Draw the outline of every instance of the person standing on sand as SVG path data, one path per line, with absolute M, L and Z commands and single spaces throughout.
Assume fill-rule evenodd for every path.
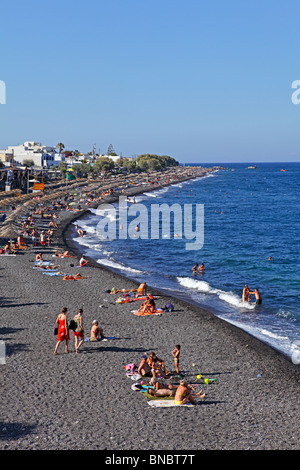
M 83 321 L 82 317 L 83 311 L 82 309 L 79 309 L 77 314 L 74 316 L 73 320 L 74 320 L 76 324 L 76 328 L 73 332 L 75 339 L 75 348 L 77 354 L 78 352 L 78 351 L 84 340 L 84 336 Z
M 68 308 L 64 307 L 61 312 L 58 316 L 56 322 L 58 325 L 57 343 L 55 348 L 54 355 L 58 355 L 58 348 L 61 342 L 66 341 L 66 345 L 65 350 L 66 354 L 68 351 L 68 344 L 70 337 L 69 338 L 69 333 L 67 321 L 67 309 Z
M 172 354 L 174 358 L 176 372 L 178 375 L 178 376 L 180 375 L 179 368 L 179 363 L 180 349 L 180 345 L 176 345 L 173 351 L 172 350 Z

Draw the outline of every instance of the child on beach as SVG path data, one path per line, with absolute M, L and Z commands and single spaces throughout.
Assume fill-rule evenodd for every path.
M 174 359 L 176 372 L 178 376 L 180 376 L 179 365 L 180 347 L 180 345 L 176 345 L 173 351 L 172 352 Z

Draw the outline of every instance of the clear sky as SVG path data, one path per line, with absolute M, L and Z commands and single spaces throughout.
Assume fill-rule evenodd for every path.
M 1 4 L 0 53 L 0 79 L 6 84 L 6 104 L 0 104 L 0 148 L 35 140 L 51 146 L 63 141 L 66 148 L 85 152 L 92 151 L 93 145 L 104 154 L 111 143 L 117 153 L 127 156 L 144 153 L 167 154 L 182 162 L 227 162 L 300 161 L 300 105 L 292 104 L 292 82 L 300 79 L 299 60 L 300 50 L 299 1 L 241 0 L 151 0 L 104 0 L 16 0 Z

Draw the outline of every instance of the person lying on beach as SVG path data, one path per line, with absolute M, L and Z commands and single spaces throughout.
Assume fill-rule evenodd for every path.
M 36 268 L 42 270 L 55 270 L 61 267 L 59 266 L 61 265 L 36 265 Z
M 65 275 L 63 278 L 63 280 L 75 280 L 86 279 L 89 277 L 83 277 L 80 273 L 76 273 L 74 276 L 66 274 Z
M 148 394 L 155 397 L 175 397 L 176 393 L 176 389 L 161 388 L 157 390 L 156 390 L 149 387 L 147 389 Z
M 106 338 L 105 337 L 105 336 L 102 328 L 100 328 L 97 320 L 94 320 L 91 328 L 90 335 L 90 341 L 99 341 Z
M 120 289 L 112 288 L 111 290 L 107 290 L 106 292 L 112 294 L 120 293 L 124 293 L 137 292 L 138 293 L 137 297 L 138 296 L 146 295 L 147 291 L 147 285 L 145 282 L 141 284 L 140 285 L 137 289 Z
M 194 400 L 197 398 L 204 398 L 205 394 L 206 393 L 202 393 L 202 390 L 197 393 L 192 393 L 192 391 L 185 380 L 180 380 L 180 384 L 176 390 L 175 397 L 175 403 L 178 405 L 183 405 L 189 402 L 193 404 L 197 404 L 198 403 Z
M 69 251 L 65 251 L 64 253 L 60 253 L 56 252 L 54 254 L 55 257 L 59 257 L 63 258 L 70 257 L 76 257 L 74 256 L 69 254 Z

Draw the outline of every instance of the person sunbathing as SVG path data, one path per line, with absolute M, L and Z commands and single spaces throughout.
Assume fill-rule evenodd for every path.
M 181 380 L 179 386 L 176 391 L 175 396 L 175 403 L 178 405 L 183 405 L 189 402 L 189 403 L 196 404 L 195 398 L 204 398 L 205 394 L 206 393 L 202 393 L 202 390 L 196 393 L 192 393 L 192 388 L 187 384 L 186 380 Z
M 99 341 L 106 338 L 105 337 L 103 331 L 103 329 L 99 327 L 98 321 L 94 320 L 93 323 L 90 334 L 90 341 Z
M 110 290 L 105 291 L 110 294 L 123 293 L 136 292 L 136 289 L 119 289 L 113 288 Z
M 55 270 L 61 267 L 59 266 L 61 265 L 37 265 L 36 267 L 37 269 L 46 270 Z
M 153 298 L 151 298 L 148 296 L 147 300 L 141 304 L 141 305 L 137 313 L 138 315 L 151 314 L 155 313 L 155 303 Z
M 86 279 L 89 277 L 83 277 L 80 273 L 76 273 L 74 276 L 66 274 L 65 275 L 63 278 L 63 280 L 75 280 Z
M 120 289 L 112 288 L 111 290 L 107 290 L 107 293 L 114 294 L 118 293 L 122 293 L 137 292 L 137 293 L 136 297 L 140 296 L 144 295 L 143 296 L 147 295 L 147 285 L 144 281 L 144 283 L 141 283 L 139 287 L 136 289 Z
M 147 389 L 148 394 L 155 397 L 175 397 L 176 391 L 175 389 L 161 388 L 157 390 L 156 390 L 149 387 Z
M 69 251 L 64 251 L 66 252 L 62 253 L 55 252 L 54 256 L 57 257 L 65 258 L 68 257 L 76 257 L 71 255 L 70 256 Z

